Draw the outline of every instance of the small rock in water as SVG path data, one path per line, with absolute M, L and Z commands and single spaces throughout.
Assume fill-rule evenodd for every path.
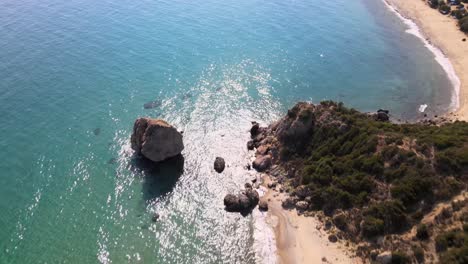
M 112 158 L 110 158 L 107 163 L 108 164 L 113 164 L 117 163 L 117 161 L 118 159 L 114 157 Z
M 182 97 L 183 100 L 186 100 L 192 97 L 192 94 L 188 92 L 189 93 L 185 93 Z
M 155 108 L 161 106 L 162 102 L 161 104 L 161 101 L 157 100 L 153 101 L 151 101 L 144 104 L 144 109 L 150 109 Z
M 155 222 L 159 219 L 160 215 L 158 213 L 154 213 L 153 218 L 152 216 L 152 221 Z
M 99 128 L 97 128 L 93 130 L 94 135 L 98 136 L 101 132 L 101 129 Z
M 214 164 L 214 168 L 216 172 L 221 173 L 225 168 L 225 163 L 224 159 L 220 157 L 216 157 Z

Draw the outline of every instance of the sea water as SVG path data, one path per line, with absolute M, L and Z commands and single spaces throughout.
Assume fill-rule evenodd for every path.
M 224 194 L 238 191 L 255 174 L 245 169 L 251 157 L 245 146 L 251 121 L 256 120 L 265 125 L 278 118 L 297 101 L 336 100 L 363 111 L 373 111 L 379 108 L 390 109 L 394 119 L 413 120 L 422 117 L 419 106 L 426 105 L 425 113 L 432 115 L 448 111 L 453 105 L 453 87 L 444 70 L 421 40 L 407 32 L 408 26 L 379 0 L 336 1 L 300 0 L 202 0 L 68 0 L 3 0 L 0 4 L 0 263 L 237 263 L 274 262 L 274 242 L 271 231 L 260 212 L 245 217 L 223 211 Z M 184 160 L 163 166 L 142 164 L 133 158 L 129 140 L 134 120 L 141 115 L 165 119 L 184 132 Z M 213 171 L 213 162 L 216 156 L 224 157 L 228 166 L 221 175 Z M 154 101 L 154 108 L 144 109 L 143 104 Z M 155 223 L 151 219 L 156 212 L 161 216 Z

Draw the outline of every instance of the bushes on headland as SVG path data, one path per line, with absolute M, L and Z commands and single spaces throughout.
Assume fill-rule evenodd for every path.
M 437 201 L 451 198 L 465 186 L 465 176 L 468 171 L 468 123 L 458 122 L 434 125 L 420 123 L 410 124 L 395 124 L 388 122 L 379 122 L 367 115 L 334 102 L 323 102 L 313 114 L 316 122 L 314 128 L 300 148 L 284 146 L 288 154 L 283 157 L 286 163 L 300 164 L 299 175 L 299 184 L 308 187 L 311 208 L 331 215 L 337 209 L 357 208 L 362 210 L 362 222 L 359 228 L 363 236 L 368 237 L 399 232 L 415 224 L 421 211 L 431 207 Z
M 459 20 L 459 24 L 460 28 L 463 32 L 468 33 L 468 16 L 465 16 Z

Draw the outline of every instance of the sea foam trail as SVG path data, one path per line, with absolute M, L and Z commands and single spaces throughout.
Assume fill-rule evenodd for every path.
M 430 50 L 434 55 L 435 60 L 442 66 L 454 88 L 454 92 L 452 95 L 450 108 L 455 109 L 459 108 L 459 94 L 461 85 L 461 81 L 458 77 L 452 64 L 448 57 L 437 47 L 428 40 L 424 35 L 422 31 L 418 25 L 411 19 L 406 17 L 392 4 L 387 1 L 389 0 L 382 0 L 387 7 L 392 12 L 404 22 L 409 28 L 404 32 L 414 35 L 422 41 L 426 48 Z

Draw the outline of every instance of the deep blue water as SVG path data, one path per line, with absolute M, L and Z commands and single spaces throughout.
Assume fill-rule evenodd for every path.
M 255 216 L 243 217 L 223 211 L 222 198 L 227 192 L 238 190 L 250 176 L 244 168 L 249 158 L 245 145 L 251 119 L 266 123 L 276 119 L 298 100 L 339 100 L 364 112 L 387 107 L 396 118 L 413 119 L 420 117 L 419 105 L 428 104 L 428 113 L 434 114 L 446 111 L 450 105 L 451 85 L 443 70 L 419 39 L 405 32 L 405 25 L 380 2 L 375 0 L 333 1 L 271 0 L 205 1 L 113 0 L 29 0 L 23 1 L 5 0 L 0 2 L 0 224 L 0 263 L 253 263 L 264 258 L 254 249 L 258 220 Z M 133 121 L 140 116 L 162 117 L 183 130 L 185 144 L 183 169 L 157 168 L 141 171 L 131 156 L 129 141 Z M 223 174 L 214 173 L 212 164 L 216 156 L 224 156 L 229 166 Z M 144 110 L 143 104 L 155 100 L 161 103 L 159 107 Z M 157 211 L 162 215 L 160 221 L 153 223 L 150 216 Z

